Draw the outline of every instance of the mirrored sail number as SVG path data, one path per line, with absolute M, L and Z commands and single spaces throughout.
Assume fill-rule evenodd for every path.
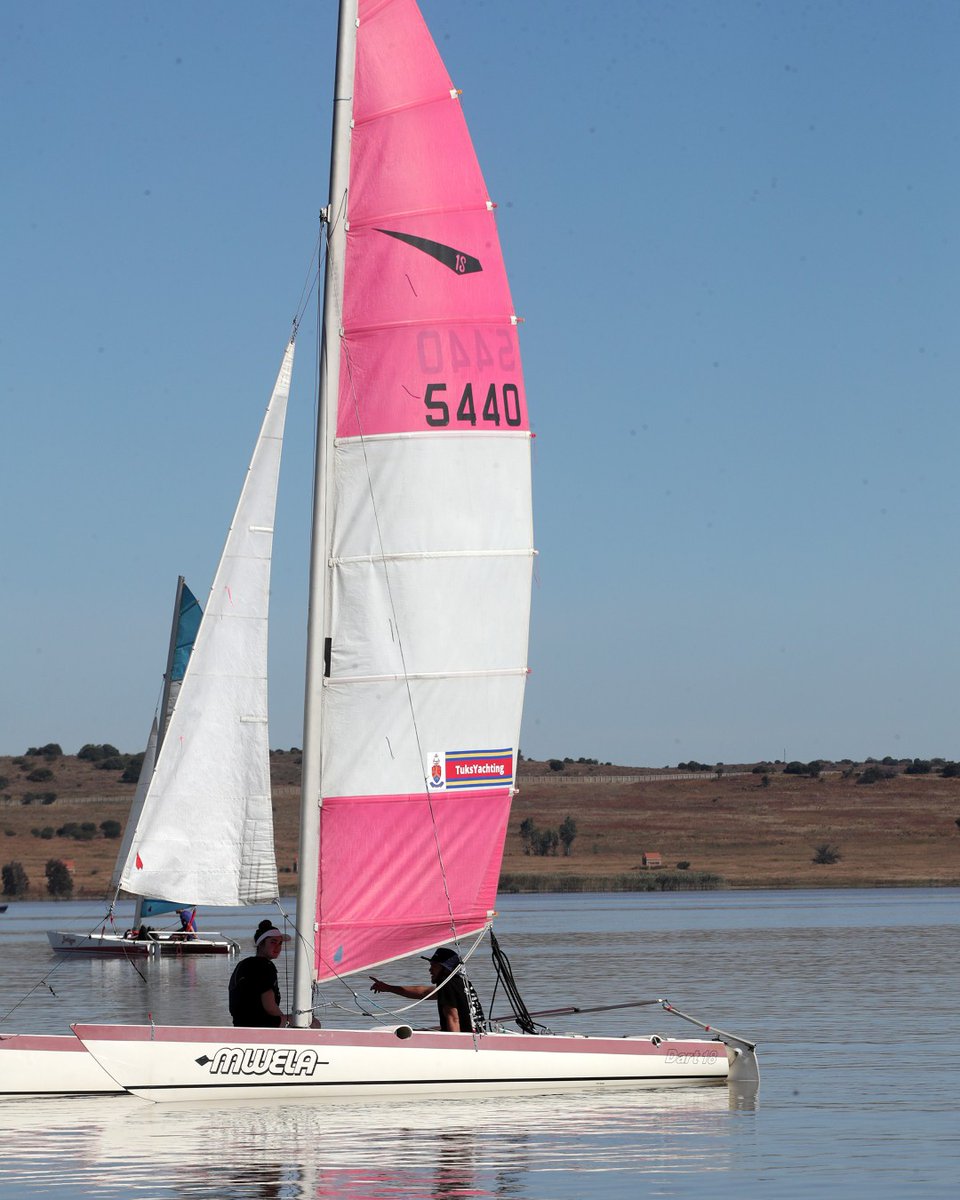
M 429 383 L 426 387 L 424 399 L 427 425 L 434 427 L 444 427 L 453 424 L 460 426 L 499 426 L 518 427 L 522 422 L 521 406 L 518 386 L 512 383 L 496 384 L 491 382 L 484 392 L 482 385 L 475 392 L 473 383 L 467 382 L 463 387 L 458 400 L 454 400 L 455 392 L 447 397 L 448 388 L 446 383 Z
M 512 373 L 517 369 L 515 332 L 506 328 L 486 329 L 477 328 L 468 332 L 451 329 L 424 329 L 419 331 L 417 338 L 417 351 L 420 369 L 426 375 L 464 375 L 472 371 L 482 375 L 495 372 Z

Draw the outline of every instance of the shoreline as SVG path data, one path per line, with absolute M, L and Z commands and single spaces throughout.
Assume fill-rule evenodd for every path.
M 519 772 L 500 873 L 500 894 L 719 890 L 790 890 L 806 888 L 936 888 L 960 886 L 960 776 L 891 772 L 865 787 L 852 772 L 827 769 L 817 778 L 771 768 L 763 774 L 730 765 L 724 775 L 566 763 L 562 772 L 525 760 Z M 51 760 L 39 781 L 30 779 L 41 759 L 0 757 L 0 865 L 20 864 L 29 883 L 22 899 L 48 899 L 45 869 L 50 859 L 66 862 L 76 899 L 102 901 L 109 885 L 134 789 L 120 774 L 68 755 Z M 275 847 L 280 895 L 295 893 L 297 876 L 300 763 L 298 751 L 271 752 Z M 528 833 L 532 829 L 551 836 L 544 854 Z M 556 836 L 569 822 L 576 827 L 569 845 Z

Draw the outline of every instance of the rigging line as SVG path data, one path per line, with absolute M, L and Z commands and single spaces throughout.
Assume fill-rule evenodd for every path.
M 469 982 L 465 972 L 466 965 L 477 951 L 485 935 L 491 927 L 490 922 L 478 932 L 473 944 L 462 958 L 462 963 L 428 994 L 396 1010 L 383 1008 L 377 1001 L 361 995 L 341 976 L 332 968 L 327 965 L 333 972 L 335 979 L 346 987 L 353 997 L 356 1007 L 362 1015 L 374 1020 L 380 1020 L 385 1017 L 396 1016 L 404 1013 L 436 995 L 445 984 L 458 975 L 463 975 L 465 982 Z M 334 1001 L 324 1002 L 322 1007 L 329 1007 L 343 1011 L 351 1011 Z M 379 1012 L 370 1011 L 364 1004 L 368 1005 L 373 1009 L 379 1009 Z
M 312 248 L 304 281 L 296 310 L 296 315 L 294 319 L 294 329 L 298 328 L 313 291 L 318 283 L 322 261 L 322 244 L 323 230 L 321 224 Z
M 312 936 L 309 940 L 304 935 L 297 923 L 283 907 L 279 896 L 273 900 L 273 904 L 281 914 L 285 927 L 291 928 L 294 932 L 295 944 L 300 944 L 306 951 L 308 956 L 312 955 L 314 949 Z M 294 991 L 290 986 L 290 960 L 288 956 L 284 962 L 284 984 L 287 989 L 286 994 L 292 996 Z M 311 1016 L 315 1015 L 314 1005 L 312 1003 L 310 1010 L 291 1010 L 289 1014 L 291 1018 L 302 1013 L 310 1012 Z

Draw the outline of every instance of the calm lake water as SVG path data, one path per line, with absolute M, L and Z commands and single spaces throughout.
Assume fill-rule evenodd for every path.
M 387 1100 L 329 1104 L 152 1105 L 129 1097 L 0 1102 L 0 1197 L 202 1198 L 396 1200 L 412 1197 L 499 1197 L 520 1200 L 637 1197 L 952 1197 L 960 1191 L 960 1028 L 960 890 L 734 892 L 653 895 L 511 896 L 502 898 L 497 929 L 529 1008 L 602 1004 L 664 996 L 685 1011 L 760 1042 L 762 1085 L 755 1101 L 737 1099 L 721 1088 L 430 1101 Z M 47 948 L 45 928 L 91 929 L 99 913 L 91 903 L 12 905 L 1 917 L 0 1030 L 60 1032 L 79 1019 L 185 1023 L 226 1022 L 225 994 L 233 960 L 151 961 L 135 971 L 128 963 L 57 959 Z M 557 1031 L 689 1033 L 691 1028 L 655 1008 L 556 1019 Z M 266 909 L 205 915 L 204 925 L 247 939 Z M 382 972 L 391 981 L 425 981 L 425 964 L 413 961 Z M 489 999 L 490 966 L 485 949 L 472 964 L 483 999 Z M 333 1012 L 324 1023 L 364 1024 L 362 1016 Z M 328 999 L 354 1008 L 349 993 L 330 993 Z

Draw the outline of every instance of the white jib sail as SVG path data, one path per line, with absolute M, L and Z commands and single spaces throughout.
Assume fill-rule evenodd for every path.
M 170 723 L 119 884 L 127 892 L 176 901 L 188 896 L 193 904 L 232 906 L 272 900 L 278 894 L 274 847 L 269 767 L 267 662 L 269 588 L 274 519 L 283 433 L 294 352 L 293 342 L 289 343 L 262 426 Z
M 110 884 L 111 892 L 115 892 L 119 886 L 122 872 L 126 864 L 145 802 L 155 763 L 158 738 L 158 721 L 154 716 L 137 785 Z

